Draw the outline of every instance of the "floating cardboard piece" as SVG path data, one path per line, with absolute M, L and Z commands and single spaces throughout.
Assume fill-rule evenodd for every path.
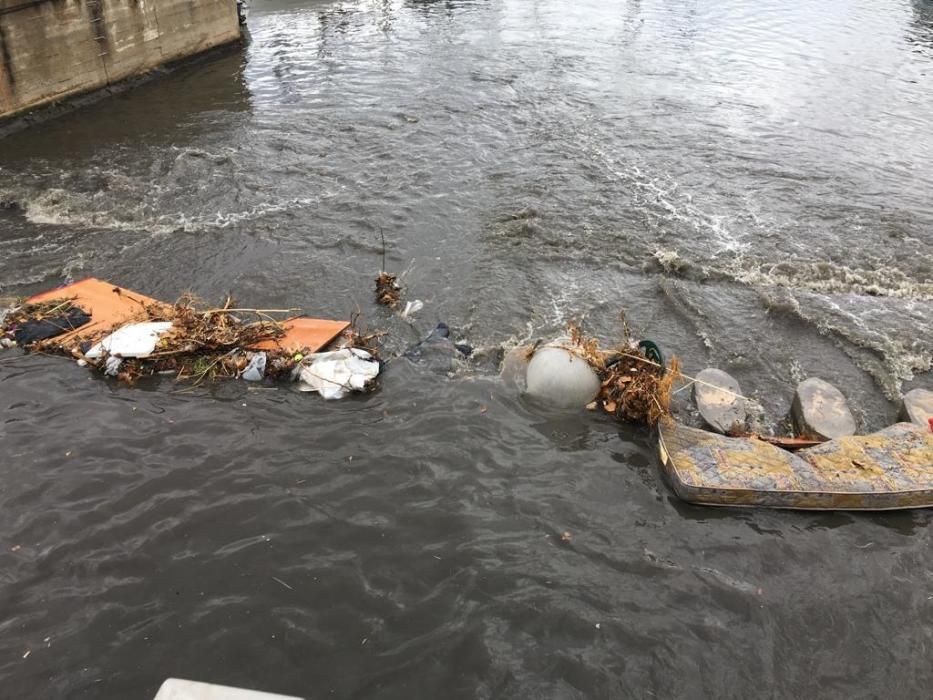
M 33 303 L 55 299 L 70 299 L 91 315 L 91 322 L 74 331 L 58 337 L 55 341 L 63 346 L 97 340 L 122 325 L 149 320 L 144 307 L 155 306 L 168 308 L 172 305 L 94 278 L 89 278 L 76 283 L 44 292 L 29 298 L 28 302 Z M 300 317 L 287 320 L 284 324 L 286 335 L 275 341 L 262 343 L 255 348 L 267 350 L 279 348 L 297 352 L 301 350 L 318 352 L 350 326 L 349 322 L 316 319 Z
M 792 454 L 759 440 L 751 438 L 730 438 L 677 424 L 659 426 L 659 449 L 665 474 L 677 496 L 688 502 L 711 505 L 756 506 L 816 510 L 878 510 L 933 507 L 933 431 L 908 423 L 900 423 L 870 435 L 842 437 Z

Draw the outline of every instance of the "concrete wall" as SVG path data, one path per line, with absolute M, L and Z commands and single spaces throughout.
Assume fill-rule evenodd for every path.
M 103 87 L 168 62 L 186 57 L 240 38 L 236 0 L 0 0 L 0 119 L 72 95 Z

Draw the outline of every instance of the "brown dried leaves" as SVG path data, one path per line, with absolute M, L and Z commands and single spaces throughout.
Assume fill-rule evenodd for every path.
M 401 298 L 401 287 L 396 276 L 384 271 L 380 272 L 375 281 L 376 287 L 376 300 L 378 304 L 394 309 L 399 306 Z
M 664 367 L 646 358 L 629 337 L 614 351 L 601 351 L 597 339 L 585 335 L 576 324 L 570 323 L 569 330 L 575 350 L 596 370 L 601 379 L 601 387 L 597 402 L 606 411 L 625 421 L 651 426 L 656 425 L 659 420 L 670 416 L 670 404 L 673 385 L 681 376 L 677 358 L 673 358 L 668 367 Z

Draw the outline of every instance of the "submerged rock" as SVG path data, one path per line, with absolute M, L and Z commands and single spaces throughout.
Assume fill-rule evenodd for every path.
M 744 430 L 747 416 L 746 403 L 742 397 L 739 382 L 725 372 L 714 368 L 707 368 L 698 374 L 694 386 L 694 396 L 699 411 L 704 420 L 714 431 L 724 434 Z
M 903 398 L 900 414 L 900 418 L 905 421 L 925 426 L 929 425 L 929 421 L 933 416 L 933 391 L 919 388 L 907 392 Z
M 834 386 L 819 378 L 809 378 L 798 385 L 792 407 L 792 418 L 799 435 L 816 439 L 832 439 L 856 434 L 856 424 L 844 395 Z
M 527 386 L 526 391 L 528 395 L 549 406 L 560 408 L 582 408 L 594 400 L 599 392 L 601 384 L 598 374 L 585 359 L 561 346 L 560 341 L 555 341 L 536 351 L 528 364 L 526 375 Z

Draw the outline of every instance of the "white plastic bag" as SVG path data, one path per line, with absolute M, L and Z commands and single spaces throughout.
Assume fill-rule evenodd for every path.
M 313 354 L 308 356 L 303 360 L 298 373 L 299 384 L 298 390 L 308 392 L 318 392 L 324 399 L 339 399 L 344 397 L 351 391 L 362 391 L 380 372 L 379 364 L 368 352 L 354 348 L 347 348 L 338 351 Z
M 107 376 L 116 377 L 118 374 L 123 362 L 122 358 L 111 356 L 106 359 L 104 372 Z
M 241 374 L 240 377 L 247 381 L 254 382 L 261 381 L 264 375 L 267 362 L 267 356 L 265 352 L 259 352 L 252 357 L 248 365 Z
M 401 318 L 408 320 L 412 319 L 413 316 L 424 308 L 424 303 L 420 300 L 416 300 L 414 301 L 408 301 L 404 310 L 401 314 Z

